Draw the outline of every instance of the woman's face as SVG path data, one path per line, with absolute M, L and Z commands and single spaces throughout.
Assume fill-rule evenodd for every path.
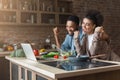
M 71 21 L 67 21 L 66 26 L 66 28 L 68 32 L 68 34 L 73 35 L 74 32 L 77 28 L 77 26 L 75 22 Z
M 93 21 L 87 18 L 84 18 L 82 23 L 82 27 L 83 31 L 87 34 L 92 34 L 94 32 L 95 24 L 93 24 Z

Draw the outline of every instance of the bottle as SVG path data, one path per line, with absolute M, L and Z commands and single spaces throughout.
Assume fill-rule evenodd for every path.
M 12 22 L 16 22 L 16 15 L 13 15 L 12 18 Z
M 31 22 L 33 25 L 34 21 L 34 15 L 31 15 Z
M 45 11 L 45 3 L 43 1 L 42 6 L 43 11 Z
M 6 0 L 4 0 L 3 7 L 4 9 L 8 9 L 8 3 L 10 3 Z
M 3 50 L 6 51 L 7 51 L 7 43 L 4 43 L 3 46 Z
M 3 5 L 2 4 L 2 0 L 0 0 L 0 8 L 1 10 Z
M 13 4 L 12 0 L 10 0 L 10 6 L 9 4 L 11 10 L 12 8 L 13 10 Z
M 45 43 L 45 47 L 44 45 L 45 49 L 51 49 L 51 42 L 50 35 L 46 38 Z
M 34 11 L 37 10 L 37 6 L 35 1 L 32 3 L 33 5 L 32 4 L 33 8 Z
M 28 10 L 28 3 L 29 2 L 25 1 L 23 6 L 23 10 Z
M 14 48 L 14 50 L 17 50 L 17 44 L 13 44 Z

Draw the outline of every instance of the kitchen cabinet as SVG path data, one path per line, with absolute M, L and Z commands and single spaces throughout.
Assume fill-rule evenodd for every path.
M 21 79 L 24 80 L 25 80 L 25 69 L 23 68 L 21 68 Z
M 0 0 L 0 24 L 16 24 L 17 23 L 17 19 L 16 21 L 17 18 L 16 19 L 17 16 L 17 1 L 16 0 L 12 1 L 14 0 Z
M 9 73 L 9 61 L 4 58 L 5 57 L 0 57 L 0 80 L 9 80 L 9 76 L 10 78 Z
M 45 78 L 38 75 L 36 75 L 36 80 L 49 80 Z
M 22 25 L 64 25 L 66 20 L 68 17 L 68 16 L 72 14 L 72 0 L 65 0 L 67 1 L 61 0 L 0 0 L 0 24 L 8 25 L 12 24 L 13 25 L 19 25 L 17 24 Z
M 21 77 L 20 75 L 20 80 L 33 80 L 32 77 L 32 71 L 26 69 L 22 67 L 18 67 L 21 69 L 18 69 L 22 71 L 20 71 Z
M 14 63 L 10 63 L 10 76 L 11 74 L 10 80 L 50 80 L 50 78 L 46 77 L 31 70 L 27 68 Z
M 9 61 L 5 59 L 5 56 L 10 54 L 10 52 L 0 52 L 0 80 L 9 80 L 10 76 L 9 71 L 10 70 L 9 67 Z
M 32 72 L 28 70 L 27 72 L 27 76 L 28 80 L 32 80 Z
M 15 64 L 11 64 L 12 68 L 11 66 L 11 73 L 12 75 L 11 76 L 12 80 L 18 80 L 18 66 Z

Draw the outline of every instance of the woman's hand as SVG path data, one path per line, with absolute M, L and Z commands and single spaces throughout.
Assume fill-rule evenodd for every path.
M 59 31 L 58 27 L 54 27 L 56 28 L 53 28 L 54 35 L 57 36 L 58 36 L 59 32 Z
M 104 32 L 104 30 L 102 26 L 101 27 L 97 27 L 95 28 L 95 32 L 100 32 L 100 33 Z
M 109 38 L 109 37 L 105 32 L 103 26 L 99 27 L 97 27 L 95 28 L 95 32 L 99 32 L 100 34 L 100 38 L 104 40 L 108 40 Z

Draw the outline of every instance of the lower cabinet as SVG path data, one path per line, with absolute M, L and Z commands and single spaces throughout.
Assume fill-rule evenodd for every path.
M 23 68 L 21 68 L 21 80 L 25 80 L 25 69 Z
M 38 75 L 36 75 L 36 80 L 49 80 L 45 78 Z
M 9 67 L 9 61 L 5 59 L 5 57 L 4 56 L 0 56 L 0 80 L 10 80 Z
M 11 77 L 12 79 L 10 80 L 18 80 L 18 66 L 14 64 L 10 64 L 12 65 L 11 70 L 11 75 L 12 73 Z
M 31 71 L 27 71 L 27 76 L 28 80 L 32 80 L 32 72 Z
M 14 63 L 10 63 L 10 69 L 11 67 L 10 72 L 10 80 L 53 80 L 43 75 L 39 74 L 37 74 L 37 73 L 33 71 L 18 65 Z

